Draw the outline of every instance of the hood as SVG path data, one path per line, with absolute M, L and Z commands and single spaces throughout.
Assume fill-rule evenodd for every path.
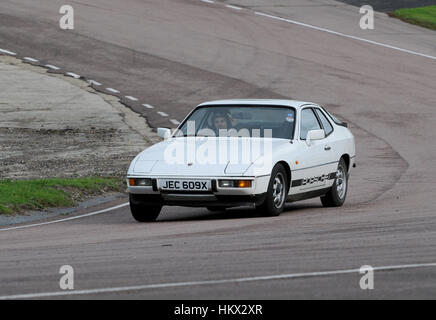
M 161 142 L 147 149 L 137 156 L 131 166 L 130 173 L 135 174 L 164 175 L 197 176 L 243 175 L 254 162 L 266 153 L 272 153 L 280 148 L 280 144 L 289 143 L 289 140 L 279 139 L 268 139 L 269 143 L 264 141 L 267 139 L 259 138 L 225 137 L 183 137 L 181 138 L 175 138 Z

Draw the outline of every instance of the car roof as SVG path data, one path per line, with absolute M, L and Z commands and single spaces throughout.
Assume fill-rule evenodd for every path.
M 200 107 L 208 106 L 225 105 L 244 105 L 257 106 L 255 105 L 263 106 L 267 105 L 280 106 L 287 106 L 296 108 L 300 108 L 306 105 L 318 105 L 311 102 L 299 101 L 295 100 L 275 99 L 230 99 L 228 100 L 220 100 L 205 102 L 197 106 Z

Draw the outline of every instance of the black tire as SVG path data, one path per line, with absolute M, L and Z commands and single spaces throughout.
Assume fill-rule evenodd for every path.
M 227 209 L 224 207 L 207 207 L 207 211 L 208 210 L 212 212 L 219 212 L 224 211 Z
M 143 203 L 137 202 L 133 200 L 131 195 L 129 196 L 131 213 L 134 219 L 139 222 L 155 222 L 158 217 L 163 206 L 159 205 L 147 205 Z
M 321 198 L 322 205 L 325 207 L 339 207 L 343 205 L 346 199 L 348 188 L 348 170 L 345 162 L 343 158 L 341 158 L 338 165 L 337 174 L 333 185 L 331 189 L 323 196 Z M 340 187 L 342 184 L 342 188 Z
M 286 170 L 282 164 L 277 164 L 272 171 L 267 193 L 264 203 L 260 205 L 256 208 L 261 215 L 268 216 L 279 216 L 282 212 L 286 203 L 286 200 L 288 192 L 288 180 Z M 277 203 L 278 190 L 276 189 L 279 188 L 277 179 L 280 179 L 282 187 L 280 191 L 281 197 Z

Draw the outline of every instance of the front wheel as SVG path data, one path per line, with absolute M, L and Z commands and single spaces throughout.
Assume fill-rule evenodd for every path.
M 269 216 L 279 216 L 283 210 L 285 205 L 288 190 L 287 186 L 288 186 L 287 176 L 285 168 L 281 164 L 277 164 L 272 171 L 271 178 L 269 184 L 267 194 L 264 203 L 256 208 L 260 213 Z
M 147 205 L 143 203 L 134 201 L 131 195 L 129 196 L 131 213 L 134 219 L 139 222 L 151 222 L 156 221 L 159 215 L 162 208 L 162 206 L 160 205 Z
M 348 187 L 348 172 L 347 167 L 343 158 L 340 159 L 338 166 L 335 181 L 331 189 L 323 196 L 321 198 L 322 205 L 325 207 L 338 207 L 343 205 L 345 201 L 347 193 Z

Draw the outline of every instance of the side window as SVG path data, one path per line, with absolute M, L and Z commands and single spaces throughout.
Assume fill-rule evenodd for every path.
M 316 108 L 315 110 L 320 119 L 324 129 L 325 133 L 326 137 L 327 136 L 333 131 L 333 127 L 332 126 L 324 114 L 320 109 Z
M 335 116 L 323 107 L 322 106 L 323 111 L 328 114 L 331 119 L 333 120 L 333 122 L 339 125 L 343 126 L 345 125 L 346 127 L 346 123 L 340 120 Z
M 321 129 L 321 128 L 317 119 L 312 109 L 311 108 L 307 108 L 302 110 L 301 115 L 300 137 L 300 139 L 301 139 L 305 140 L 308 132 L 311 130 Z

